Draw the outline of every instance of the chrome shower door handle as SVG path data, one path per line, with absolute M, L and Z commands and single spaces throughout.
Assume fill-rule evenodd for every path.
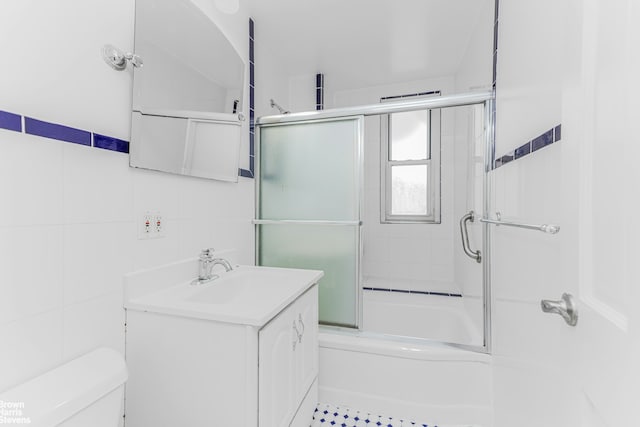
M 548 313 L 559 314 L 569 326 L 576 326 L 578 318 L 578 313 L 571 294 L 564 293 L 561 300 L 557 301 L 549 300 L 541 300 L 541 308 L 543 312 Z
M 481 263 L 481 254 L 480 250 L 471 250 L 470 246 L 467 227 L 467 222 L 474 222 L 475 214 L 473 210 L 463 216 L 460 221 L 460 229 L 462 240 L 462 246 L 464 251 L 466 255 L 473 259 L 475 259 L 477 263 Z

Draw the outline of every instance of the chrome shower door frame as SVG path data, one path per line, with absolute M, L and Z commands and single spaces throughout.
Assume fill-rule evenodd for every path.
M 359 330 L 362 324 L 362 257 L 363 253 L 362 232 L 362 214 L 364 206 L 364 160 L 363 156 L 364 136 L 364 115 L 354 115 L 318 118 L 299 118 L 295 120 L 291 120 L 266 123 L 261 123 L 262 119 L 273 117 L 289 117 L 288 112 L 286 116 L 268 116 L 264 118 L 259 118 L 256 122 L 256 141 L 254 163 L 255 194 L 254 203 L 255 217 L 253 221 L 254 227 L 254 256 L 256 265 L 259 259 L 260 237 L 258 230 L 260 225 L 277 224 L 339 226 L 349 226 L 356 227 L 357 255 L 355 264 L 356 278 L 355 292 L 356 304 L 355 311 L 356 323 L 355 327 Z M 356 191 L 358 199 L 356 204 L 357 208 L 356 219 L 351 221 L 313 220 L 268 220 L 260 219 L 261 184 L 260 180 L 261 128 L 266 127 L 281 126 L 294 123 L 299 124 L 306 124 L 341 121 L 342 120 L 358 120 L 356 164 L 355 168 L 357 177 L 356 182 Z M 351 329 L 343 326 L 327 324 L 327 326 Z
M 491 194 L 491 185 L 489 173 L 492 171 L 495 157 L 495 97 L 493 91 L 487 91 L 438 97 L 419 100 L 402 101 L 297 113 L 259 117 L 256 123 L 258 137 L 255 162 L 256 178 L 255 205 L 256 219 L 259 215 L 260 185 L 259 179 L 260 155 L 260 127 L 267 125 L 274 125 L 299 122 L 308 122 L 380 115 L 417 110 L 448 108 L 461 106 L 484 105 L 484 163 L 483 186 L 483 219 L 489 218 Z M 484 353 L 491 353 L 492 342 L 491 321 L 491 275 L 490 266 L 491 254 L 490 229 L 488 223 L 482 222 L 483 241 L 482 246 L 483 260 L 482 264 L 483 312 L 483 346 L 451 343 L 443 343 L 454 347 Z M 364 130 L 362 126 L 360 134 L 359 166 L 359 229 L 358 233 L 359 247 L 359 257 L 357 261 L 358 281 L 358 329 L 362 324 L 362 274 L 361 270 L 362 248 L 362 238 L 363 182 L 363 146 Z M 258 261 L 259 242 L 258 227 L 260 220 L 255 219 L 255 256 Z

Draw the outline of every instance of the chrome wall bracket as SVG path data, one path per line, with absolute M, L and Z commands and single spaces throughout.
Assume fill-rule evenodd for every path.
M 102 56 L 105 62 L 114 69 L 120 71 L 124 70 L 129 62 L 135 67 L 140 68 L 143 66 L 143 61 L 140 56 L 130 52 L 126 53 L 122 52 L 120 49 L 108 44 L 102 47 Z
M 578 319 L 578 312 L 571 294 L 564 293 L 561 300 L 556 301 L 550 300 L 541 300 L 541 308 L 543 312 L 557 314 L 563 318 L 568 325 L 572 326 L 576 326 Z
M 560 226 L 551 224 L 530 224 L 514 222 L 506 221 L 502 221 L 500 212 L 496 212 L 496 219 L 484 218 L 480 218 L 480 222 L 491 224 L 498 226 L 505 226 L 536 230 L 546 233 L 551 234 L 557 234 L 560 230 Z

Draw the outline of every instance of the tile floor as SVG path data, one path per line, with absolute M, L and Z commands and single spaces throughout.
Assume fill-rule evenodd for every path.
M 438 427 L 437 425 L 420 423 L 408 420 L 399 419 L 395 419 L 388 417 L 356 410 L 351 408 L 341 407 L 329 404 L 320 403 L 315 410 L 312 423 L 310 427 L 404 427 Z

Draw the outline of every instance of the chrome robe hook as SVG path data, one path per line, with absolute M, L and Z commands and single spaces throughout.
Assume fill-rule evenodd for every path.
M 139 68 L 143 66 L 143 61 L 140 56 L 129 52 L 125 53 L 112 45 L 107 44 L 102 47 L 102 56 L 105 62 L 114 69 L 120 71 L 125 70 L 128 61 L 135 67 Z

